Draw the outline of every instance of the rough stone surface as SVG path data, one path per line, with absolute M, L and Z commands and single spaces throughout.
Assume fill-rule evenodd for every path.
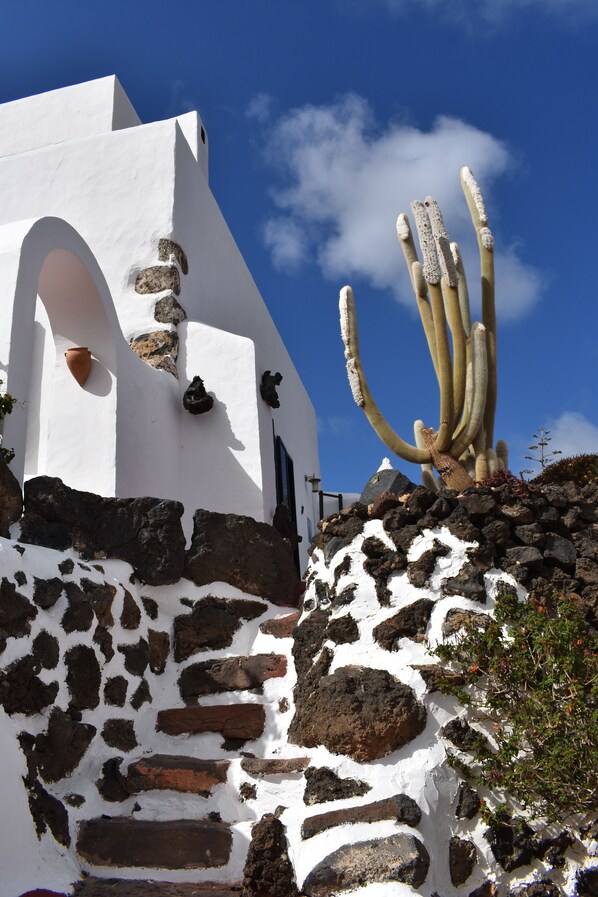
M 260 624 L 260 631 L 265 634 L 271 635 L 277 638 L 286 638 L 292 636 L 301 615 L 299 611 L 295 613 L 286 615 L 285 617 L 267 620 Z
M 289 858 L 285 829 L 282 823 L 272 814 L 266 814 L 253 826 L 251 840 L 245 864 L 242 897 L 295 897 L 298 893 L 292 864 Z
M 467 782 L 460 783 L 457 795 L 457 804 L 455 814 L 458 818 L 464 818 L 471 819 L 475 817 L 479 811 L 481 806 L 481 801 L 477 793 Z
M 425 881 L 430 863 L 430 857 L 422 842 L 413 836 L 405 834 L 397 834 L 388 837 L 347 845 L 338 849 L 321 861 L 309 874 L 303 885 L 304 892 L 310 897 L 329 897 L 330 894 L 355 888 L 374 882 L 401 882 L 417 888 Z
M 184 661 L 194 654 L 202 651 L 223 649 L 230 646 L 234 636 L 244 621 L 252 620 L 262 615 L 268 607 L 262 602 L 237 599 L 224 599 L 211 596 L 207 596 L 196 603 L 191 613 L 175 617 L 174 623 L 174 657 L 176 662 Z
M 236 704 L 232 705 L 222 705 L 200 706 L 159 711 L 157 717 L 157 729 L 168 734 L 175 735 L 188 733 L 195 734 L 206 732 L 220 732 L 225 738 L 238 739 L 244 741 L 256 739 L 263 733 L 265 721 L 265 710 L 262 704 Z
M 400 794 L 368 804 L 344 808 L 308 817 L 304 821 L 302 827 L 302 839 L 308 839 L 326 830 L 339 825 L 363 823 L 371 823 L 388 819 L 411 826 L 417 826 L 421 819 L 421 810 L 413 799 L 403 794 Z
M 256 693 L 262 693 L 263 682 L 270 678 L 285 676 L 287 669 L 286 655 L 267 654 L 269 655 L 255 655 L 248 657 L 232 657 L 206 661 L 188 666 L 182 672 L 178 681 L 182 699 L 187 703 L 193 703 L 197 698 L 210 694 L 242 690 L 250 690 Z
M 483 835 L 489 844 L 495 859 L 506 872 L 510 872 L 522 866 L 530 864 L 534 856 L 534 843 L 532 830 L 525 824 L 517 828 L 507 824 L 491 826 Z
M 117 718 L 107 719 L 102 730 L 102 737 L 109 746 L 126 753 L 130 751 L 136 747 L 138 742 L 135 735 L 134 724 L 132 720 Z
M 29 716 L 37 713 L 47 706 L 52 704 L 58 692 L 58 683 L 45 684 L 37 675 L 41 669 L 41 663 L 32 657 L 28 656 L 12 662 L 0 675 L 0 702 L 7 714 L 22 713 Z
M 476 850 L 475 845 L 471 840 L 455 837 L 451 837 L 449 844 L 449 869 L 451 882 L 455 888 L 461 885 L 470 877 L 476 864 Z
M 154 790 L 168 790 L 199 795 L 208 798 L 214 787 L 227 781 L 227 774 L 230 763 L 225 760 L 204 760 L 180 756 L 154 755 L 134 762 L 127 769 L 127 789 L 132 793 Z
M 345 754 L 360 762 L 367 762 L 387 755 L 413 740 L 425 728 L 426 710 L 416 699 L 412 690 L 385 671 L 348 666 L 337 670 L 331 675 L 321 677 L 315 688 L 296 689 L 296 713 L 289 730 L 289 740 L 310 747 L 322 744 L 335 754 Z
M 227 886 L 209 883 L 202 884 L 192 883 L 177 883 L 157 881 L 105 878 L 88 877 L 79 882 L 75 883 L 73 894 L 77 897 L 202 897 L 205 893 L 205 897 L 240 897 L 240 887 L 233 885 Z M 38 897 L 47 897 L 46 893 L 40 893 Z
M 415 665 L 412 667 L 419 672 L 426 684 L 428 692 L 441 691 L 447 692 L 465 685 L 465 678 L 460 674 L 436 664 L 427 664 L 425 665 Z
M 473 626 L 479 628 L 485 628 L 491 623 L 491 617 L 487 614 L 479 612 L 464 610 L 457 608 L 453 608 L 447 612 L 442 628 L 442 633 L 444 638 L 453 635 L 463 628 Z
M 2 457 L 0 457 L 0 536 L 7 538 L 9 537 L 9 529 L 12 524 L 19 520 L 22 510 L 23 502 L 20 484 Z
M 124 629 L 133 630 L 138 629 L 141 619 L 141 612 L 131 593 L 125 590 L 122 613 L 121 612 L 120 623 Z
M 210 411 L 214 404 L 214 397 L 207 392 L 204 383 L 200 375 L 195 375 L 183 395 L 183 407 L 190 413 L 194 415 L 204 414 Z
M 473 750 L 484 738 L 482 734 L 471 727 L 465 719 L 461 718 L 455 718 L 447 723 L 441 730 L 441 735 L 448 740 L 459 749 L 463 751 Z
M 160 262 L 170 262 L 173 256 L 180 266 L 182 274 L 187 276 L 189 268 L 186 254 L 179 244 L 168 238 L 163 238 L 159 240 L 158 251 L 158 257 Z
M 364 782 L 351 778 L 345 779 L 341 778 L 332 770 L 326 767 L 316 768 L 312 767 L 307 769 L 305 773 L 306 785 L 303 798 L 305 804 L 309 806 L 321 803 L 355 797 L 361 797 L 371 790 L 371 786 Z
M 168 290 L 173 292 L 177 297 L 180 293 L 180 276 L 177 267 L 164 264 L 150 267 L 142 270 L 137 276 L 135 284 L 135 291 L 140 294 L 149 294 L 156 293 Z
M 119 818 L 101 818 L 81 822 L 77 845 L 79 855 L 94 866 L 141 867 L 164 869 L 197 869 L 223 866 L 228 862 L 232 843 L 232 836 L 228 827 L 221 823 L 205 820 L 172 820 L 164 822 Z
M 161 675 L 165 670 L 170 650 L 170 638 L 167 632 L 148 629 L 148 657 L 149 667 L 152 672 L 157 675 Z
M 36 738 L 34 751 L 35 761 L 45 782 L 55 782 L 65 777 L 74 771 L 83 757 L 96 732 L 95 726 L 76 721 L 58 707 L 54 707 L 50 715 L 47 731 Z
M 64 585 L 67 597 L 68 606 L 61 620 L 61 625 L 65 632 L 70 633 L 77 631 L 80 632 L 85 632 L 90 629 L 94 621 L 94 612 L 91 602 L 88 597 L 76 582 L 68 582 Z
M 169 330 L 160 330 L 142 334 L 132 339 L 129 344 L 131 348 L 145 363 L 154 368 L 169 373 L 178 378 L 178 372 L 176 366 L 176 360 L 178 356 L 179 339 L 177 333 Z
M 134 693 L 131 699 L 131 706 L 134 710 L 138 710 L 144 703 L 152 703 L 153 699 L 146 679 L 142 679 Z
M 369 480 L 361 494 L 359 501 L 365 505 L 371 505 L 380 494 L 388 492 L 400 495 L 413 491 L 416 487 L 408 478 L 399 471 L 391 469 L 377 471 Z
M 457 575 L 449 578 L 443 582 L 443 591 L 445 595 L 460 595 L 467 599 L 482 603 L 486 603 L 486 595 L 483 572 L 477 569 L 470 563 L 466 563 Z
M 72 489 L 64 485 L 59 478 L 45 477 L 30 478 L 25 485 L 25 512 L 21 522 L 21 541 L 62 550 L 73 547 L 88 558 L 111 557 L 126 561 L 132 565 L 139 578 L 151 585 L 172 584 L 180 579 L 184 563 L 185 539 L 180 521 L 183 511 L 182 503 L 154 498 L 108 498 Z
M 4 576 L 0 585 L 0 637 L 20 637 L 29 634 L 31 629 L 30 623 L 38 614 L 37 608 L 33 606 L 27 598 L 16 591 L 15 585 Z
M 520 886 L 513 889 L 509 892 L 509 897 L 561 897 L 561 892 L 557 885 L 553 882 L 548 880 L 538 880 Z M 578 889 L 578 894 L 582 893 Z
M 218 581 L 226 582 L 250 594 L 259 596 L 278 605 L 296 606 L 299 599 L 300 581 L 289 545 L 275 529 L 267 524 L 257 522 L 249 517 L 231 514 L 222 514 L 199 509 L 194 516 L 194 528 L 191 547 L 187 553 L 185 575 L 198 586 Z
M 172 293 L 163 297 L 156 302 L 154 309 L 154 317 L 157 322 L 164 324 L 170 324 L 177 325 L 186 319 L 187 315 L 184 308 L 178 301 Z
M 47 580 L 34 577 L 34 591 L 33 600 L 41 609 L 47 609 L 51 607 L 55 604 L 62 593 L 64 586 L 63 581 L 57 577 Z
M 68 813 L 62 802 L 45 790 L 37 778 L 28 788 L 28 804 L 39 837 L 49 828 L 55 840 L 64 846 L 69 847 L 71 842 L 69 830 Z
M 149 646 L 147 641 L 141 637 L 137 643 L 129 645 L 122 645 L 118 646 L 118 651 L 124 655 L 124 661 L 125 669 L 131 674 L 139 677 L 143 676 L 149 663 Z
M 56 638 L 44 630 L 41 630 L 33 641 L 31 653 L 35 660 L 38 661 L 42 668 L 47 669 L 55 669 L 58 664 L 59 658 L 59 644 Z
M 66 681 L 70 694 L 70 706 L 78 710 L 93 709 L 98 706 L 100 698 L 101 670 L 95 652 L 91 647 L 84 645 L 75 645 L 65 654 L 65 663 L 67 670 Z
M 449 548 L 435 540 L 433 546 L 421 554 L 417 560 L 412 561 L 408 564 L 407 571 L 408 577 L 411 584 L 418 588 L 422 588 L 428 585 L 429 580 L 436 566 L 437 558 L 448 554 Z
M 255 777 L 268 776 L 285 776 L 301 772 L 306 769 L 310 762 L 310 757 L 303 757 L 284 759 L 248 758 L 241 759 L 241 768 L 250 775 Z
M 118 757 L 113 757 L 104 762 L 102 769 L 102 775 L 96 782 L 96 786 L 101 796 L 106 800 L 110 802 L 122 802 L 130 797 L 130 792 L 127 786 L 127 782 L 120 769 L 122 758 Z
M 403 608 L 396 614 L 378 624 L 373 631 L 374 638 L 381 647 L 389 651 L 396 651 L 399 647 L 399 639 L 404 637 L 422 641 L 425 636 L 427 628 L 434 605 L 432 601 L 426 598 L 422 598 Z

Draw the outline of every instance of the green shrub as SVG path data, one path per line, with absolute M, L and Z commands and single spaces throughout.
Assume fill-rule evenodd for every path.
M 598 483 L 598 454 L 580 454 L 574 456 L 563 458 L 558 461 L 546 466 L 542 472 L 531 481 L 535 484 L 560 484 L 571 481 L 580 487 L 586 485 Z
M 595 811 L 598 804 L 598 765 L 595 758 L 598 741 L 598 635 L 584 620 L 575 596 L 560 594 L 544 604 L 535 599 L 521 603 L 514 594 L 497 598 L 494 619 L 486 629 L 465 628 L 457 643 L 440 645 L 435 653 L 443 659 L 456 664 L 469 686 L 458 695 L 491 722 L 495 749 L 474 751 L 474 762 L 469 771 L 480 782 L 493 790 L 508 793 L 534 814 L 562 820 L 572 814 Z

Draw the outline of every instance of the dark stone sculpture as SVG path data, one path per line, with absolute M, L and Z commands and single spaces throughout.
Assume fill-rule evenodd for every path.
M 195 376 L 185 392 L 183 398 L 183 405 L 186 410 L 195 415 L 205 413 L 211 410 L 215 399 L 206 392 L 203 380 L 199 376 Z
M 276 389 L 280 384 L 283 378 L 279 372 L 272 374 L 270 370 L 263 372 L 260 388 L 260 393 L 263 400 L 272 408 L 279 408 L 280 404 L 279 397 Z

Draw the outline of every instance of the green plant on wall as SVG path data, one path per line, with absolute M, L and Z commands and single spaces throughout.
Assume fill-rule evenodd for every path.
M 0 380 L 0 426 L 3 420 L 6 415 L 12 413 L 13 408 L 17 401 L 10 393 L 5 392 L 1 392 L 1 388 L 4 381 Z M 0 455 L 7 464 L 14 458 L 14 451 L 11 449 L 7 449 L 1 445 L 2 436 L 0 434 Z
M 423 261 L 419 260 L 407 214 L 401 213 L 397 221 L 397 234 L 405 257 L 439 387 L 440 399 L 439 424 L 436 430 L 426 427 L 420 419 L 414 423 L 415 445 L 406 442 L 385 421 L 369 390 L 360 359 L 354 296 L 350 286 L 343 287 L 340 296 L 341 333 L 343 338 L 349 381 L 355 402 L 362 408 L 379 437 L 399 458 L 422 465 L 424 484 L 436 487 L 432 469 L 436 468 L 448 488 L 467 488 L 496 470 L 508 466 L 506 444 L 501 439 L 494 449 L 494 425 L 497 391 L 496 360 L 496 324 L 494 291 L 494 245 L 481 192 L 469 167 L 461 168 L 461 182 L 477 236 L 481 267 L 482 321 L 471 324 L 468 288 L 458 245 L 449 241 L 439 206 L 431 197 L 411 203 Z
M 440 658 L 453 664 L 464 676 L 467 685 L 457 695 L 491 725 L 494 747 L 490 748 L 484 739 L 474 755 L 474 765 L 469 771 L 493 792 L 508 793 L 531 811 L 552 820 L 595 811 L 598 801 L 598 766 L 595 761 L 598 741 L 598 634 L 585 620 L 579 608 L 577 595 L 557 593 L 549 599 L 521 601 L 513 594 L 497 598 L 494 618 L 486 628 L 466 627 L 456 641 L 438 646 L 434 651 Z

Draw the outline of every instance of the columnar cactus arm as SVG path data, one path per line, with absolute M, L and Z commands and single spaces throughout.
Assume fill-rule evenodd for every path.
M 411 445 L 400 438 L 384 419 L 369 390 L 363 371 L 360 358 L 354 298 L 352 288 L 346 285 L 340 292 L 340 310 L 341 332 L 345 348 L 345 355 L 349 382 L 355 402 L 363 410 L 375 431 L 381 439 L 393 452 L 407 461 L 419 464 L 429 463 L 431 459 L 430 451 Z
M 486 333 L 484 326 L 480 323 L 475 323 L 472 328 L 471 344 L 472 366 L 470 407 L 466 424 L 461 433 L 453 442 L 450 453 L 453 457 L 458 458 L 465 452 L 477 435 L 482 425 L 487 392 L 487 378 Z
M 505 440 L 498 440 L 496 444 L 496 452 L 499 464 L 499 469 L 508 469 L 508 446 Z
M 423 259 L 423 273 L 428 286 L 435 332 L 440 396 L 440 421 L 435 440 L 437 452 L 445 452 L 450 447 L 454 425 L 454 412 L 451 355 L 446 323 L 446 318 L 441 283 L 441 270 L 434 237 L 427 210 L 423 202 L 415 201 L 411 205 L 415 220 Z
M 427 286 L 417 254 L 408 220 L 404 212 L 397 217 L 396 228 L 397 234 L 405 259 L 414 291 L 424 331 L 437 379 L 439 379 L 438 366 L 436 354 L 436 339 L 432 313 L 429 301 Z
M 494 423 L 497 397 L 496 342 L 495 286 L 494 275 L 494 239 L 489 227 L 483 198 L 479 187 L 470 169 L 465 165 L 461 170 L 461 182 L 478 240 L 481 270 L 482 298 L 482 320 L 487 332 L 488 376 L 488 392 L 484 417 L 485 447 L 490 448 L 493 443 Z

